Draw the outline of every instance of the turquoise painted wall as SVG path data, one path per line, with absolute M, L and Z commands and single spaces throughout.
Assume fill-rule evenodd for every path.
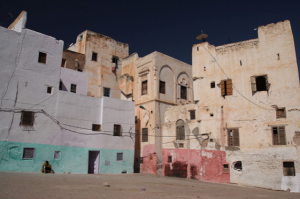
M 47 159 L 52 166 L 53 170 L 57 173 L 69 172 L 74 173 L 87 173 L 88 169 L 88 154 L 90 150 L 100 151 L 100 164 L 99 173 L 105 174 L 106 173 L 119 174 L 125 171 L 128 173 L 133 173 L 134 154 L 134 150 L 120 150 L 112 149 L 92 148 L 74 147 L 68 146 L 50 145 L 30 143 L 13 142 L 5 141 L 0 141 L 0 171 L 10 171 L 33 172 L 41 172 L 42 166 Z M 23 147 L 30 147 L 35 148 L 35 155 L 34 159 L 27 160 L 22 158 L 23 152 Z M 123 161 L 116 161 L 117 152 L 123 152 Z M 54 159 L 54 151 L 60 151 L 60 159 Z M 105 165 L 105 161 L 109 161 L 111 165 Z

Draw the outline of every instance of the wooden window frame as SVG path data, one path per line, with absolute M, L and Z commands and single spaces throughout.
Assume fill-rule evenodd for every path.
M 286 145 L 286 137 L 285 126 L 273 126 L 272 129 L 272 141 L 273 145 Z M 277 134 L 275 134 L 275 129 L 277 132 Z
M 277 119 L 282 118 L 286 118 L 286 110 L 283 106 L 282 108 L 276 108 L 276 117 Z M 279 110 L 282 110 L 283 109 L 283 113 Z
M 262 75 L 258 76 L 254 76 L 250 77 L 251 81 L 251 84 L 252 94 L 253 96 L 256 92 L 267 91 L 268 93 L 270 86 L 270 85 L 268 81 L 268 75 Z M 265 81 L 265 85 L 266 83 L 265 88 L 267 89 L 263 90 L 258 90 L 257 83 L 257 78 L 261 78 L 259 77 L 264 77 Z
M 47 53 L 41 52 L 39 52 L 38 61 L 39 63 L 46 64 L 47 60 Z
M 283 175 L 286 176 L 295 176 L 295 165 L 294 161 L 284 161 L 283 164 Z
M 165 86 L 165 82 L 160 80 L 159 85 L 159 91 L 161 94 L 165 94 L 166 93 Z
M 233 94 L 232 81 L 231 79 L 226 79 L 228 80 L 222 80 L 221 83 L 221 94 L 223 97 L 228 96 Z
M 20 126 L 32 126 L 34 125 L 35 113 L 31 111 L 21 111 L 21 117 Z
M 196 120 L 196 110 L 190 110 L 190 120 Z
M 114 135 L 112 136 L 122 136 L 121 127 L 121 125 L 115 124 L 114 125 Z
M 229 173 L 229 164 L 223 164 L 223 173 Z
M 227 131 L 228 142 L 228 146 L 231 146 L 236 147 L 240 146 L 240 142 L 239 129 L 237 128 L 228 128 Z M 232 131 L 232 135 L 231 133 Z
M 149 137 L 148 132 L 148 128 L 142 128 L 142 142 L 148 142 L 148 135 Z
M 148 82 L 149 81 L 146 80 L 142 81 L 141 88 L 141 95 L 147 95 L 148 91 Z
M 91 61 L 93 61 L 97 62 L 98 54 L 99 53 L 92 52 L 92 56 Z
M 92 131 L 101 131 L 101 124 L 92 124 Z

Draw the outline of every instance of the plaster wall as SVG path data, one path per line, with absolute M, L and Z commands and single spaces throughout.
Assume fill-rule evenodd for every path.
M 88 75 L 85 73 L 80 72 L 75 70 L 73 70 L 66 68 L 61 68 L 60 80 L 62 83 L 62 90 L 70 92 L 71 88 L 71 84 L 75 84 L 76 86 L 76 94 L 83 95 L 87 95 L 88 79 Z
M 13 30 L 17 32 L 21 32 L 23 28 L 24 29 L 26 27 L 27 17 L 27 13 L 26 11 L 22 11 L 20 14 L 15 20 L 8 28 L 8 29 Z
M 66 60 L 65 61 L 64 69 L 65 68 L 66 68 L 74 70 L 79 70 L 83 71 L 85 66 L 85 55 L 80 53 L 75 52 L 70 50 L 64 49 L 62 59 Z

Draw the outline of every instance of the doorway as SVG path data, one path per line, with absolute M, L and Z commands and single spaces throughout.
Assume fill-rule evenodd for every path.
M 88 174 L 99 174 L 99 169 L 100 155 L 100 151 L 89 151 L 88 162 Z

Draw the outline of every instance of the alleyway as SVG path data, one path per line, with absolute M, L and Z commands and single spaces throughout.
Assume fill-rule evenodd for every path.
M 56 199 L 61 198 L 66 199 L 70 198 L 74 199 L 85 198 L 83 199 L 102 198 L 100 199 L 109 198 L 117 199 L 122 198 L 138 199 L 175 198 L 183 198 L 187 199 L 192 198 L 198 199 L 227 198 L 233 199 L 248 198 L 258 199 L 263 198 L 286 198 L 293 199 L 300 198 L 300 193 L 291 193 L 279 191 L 274 191 L 257 188 L 244 187 L 233 185 L 208 183 L 199 181 L 168 177 L 161 177 L 152 175 L 138 174 L 97 175 L 77 174 L 51 174 L 31 173 L 9 172 L 0 172 L 0 199 L 12 198 L 21 199 Z M 103 182 L 108 182 L 111 187 L 104 187 Z

